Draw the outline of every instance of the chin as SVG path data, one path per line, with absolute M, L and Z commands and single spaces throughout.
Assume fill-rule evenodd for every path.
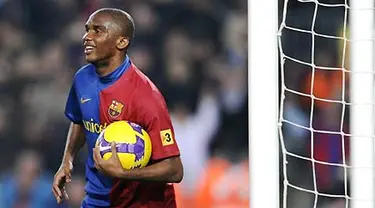
M 98 62 L 98 59 L 95 57 L 89 55 L 88 57 L 87 54 L 85 58 L 86 62 L 90 63 L 94 63 Z

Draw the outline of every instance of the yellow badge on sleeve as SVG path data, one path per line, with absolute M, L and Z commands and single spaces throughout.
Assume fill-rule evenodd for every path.
M 174 140 L 171 129 L 166 129 L 168 130 L 164 130 L 160 131 L 160 134 L 163 146 L 165 146 L 169 145 L 174 144 Z

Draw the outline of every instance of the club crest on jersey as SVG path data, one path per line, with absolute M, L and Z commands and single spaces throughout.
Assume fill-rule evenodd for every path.
M 117 101 L 113 100 L 112 101 L 112 102 L 108 109 L 108 114 L 113 118 L 114 118 L 118 117 L 121 113 L 124 106 L 123 104 Z

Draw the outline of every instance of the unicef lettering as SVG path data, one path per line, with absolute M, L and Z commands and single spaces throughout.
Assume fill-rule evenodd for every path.
M 83 124 L 86 130 L 92 133 L 95 133 L 100 134 L 100 132 L 101 132 L 106 128 L 107 124 L 108 123 L 100 124 L 93 121 L 95 120 L 91 119 L 90 120 L 90 121 L 83 120 Z

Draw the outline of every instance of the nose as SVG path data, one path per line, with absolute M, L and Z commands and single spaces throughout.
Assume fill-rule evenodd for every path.
M 89 32 L 87 32 L 83 35 L 82 40 L 83 42 L 87 41 L 91 41 L 92 39 L 89 34 Z

